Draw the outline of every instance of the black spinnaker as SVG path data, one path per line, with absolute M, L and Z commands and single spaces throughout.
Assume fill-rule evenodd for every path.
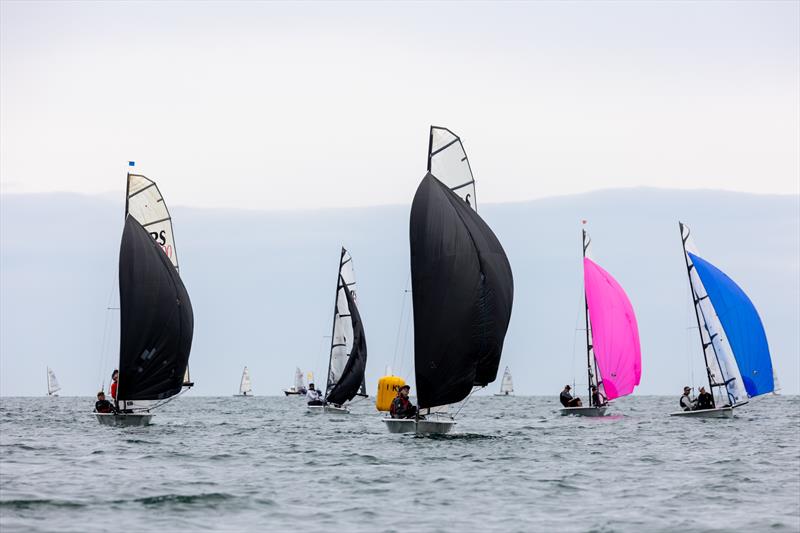
M 174 265 L 163 249 L 132 215 L 127 215 L 120 249 L 119 270 L 119 283 L 121 322 L 118 401 L 167 399 L 180 392 L 183 384 L 191 348 L 193 333 L 193 313 L 189 296 Z
M 340 280 L 349 310 L 349 319 L 352 325 L 352 346 L 346 364 L 338 381 L 328 393 L 326 400 L 330 403 L 339 405 L 351 400 L 358 394 L 365 395 L 364 385 L 367 356 L 367 348 L 363 324 L 353 296 L 341 275 Z
M 419 408 L 429 408 L 459 402 L 469 395 L 474 386 L 484 386 L 496 379 L 505 336 L 510 318 L 513 299 L 513 278 L 509 262 L 499 241 L 468 200 L 454 192 L 429 172 L 419 185 L 412 204 L 410 222 L 411 275 L 414 317 L 415 369 Z M 460 140 L 454 146 L 462 150 Z M 466 162 L 466 154 L 460 161 Z

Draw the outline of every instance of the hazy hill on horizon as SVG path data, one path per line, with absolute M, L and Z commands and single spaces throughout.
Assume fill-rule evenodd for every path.
M 636 309 L 642 343 L 643 376 L 639 394 L 678 394 L 685 383 L 703 384 L 705 374 L 691 307 L 677 224 L 680 219 L 691 228 L 700 253 L 731 276 L 748 293 L 760 312 L 784 393 L 800 393 L 800 197 L 709 191 L 646 189 L 609 190 L 516 203 L 479 205 L 480 211 L 505 246 L 515 277 L 514 307 L 500 370 L 509 365 L 519 394 L 556 394 L 566 382 L 585 383 L 580 250 L 580 220 L 587 219 L 594 259 L 621 282 Z M 339 248 L 344 244 L 353 255 L 358 285 L 357 291 L 369 349 L 367 380 L 370 394 L 387 366 L 413 382 L 413 327 L 409 327 L 410 314 L 408 232 L 409 205 L 292 211 L 265 211 L 193 208 L 171 205 L 182 276 L 192 298 L 195 315 L 195 334 L 190 366 L 196 385 L 192 395 L 226 395 L 235 393 L 243 365 L 249 366 L 256 395 L 274 395 L 290 384 L 295 366 L 315 372 L 318 382 L 324 382 Z M 116 289 L 117 258 L 123 220 L 123 197 L 52 194 L 0 194 L 0 395 L 44 395 L 46 365 L 55 369 L 65 395 L 92 395 L 117 363 L 118 319 Z M 169 183 L 159 183 L 169 203 Z

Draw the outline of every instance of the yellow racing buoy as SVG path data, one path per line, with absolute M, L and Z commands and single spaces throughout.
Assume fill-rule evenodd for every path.
M 388 375 L 380 378 L 378 382 L 378 387 L 376 399 L 376 407 L 378 411 L 389 411 L 392 403 L 398 392 L 401 387 L 406 384 L 405 380 L 400 377 L 392 375 Z

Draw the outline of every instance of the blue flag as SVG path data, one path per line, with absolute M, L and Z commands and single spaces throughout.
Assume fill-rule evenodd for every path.
M 135 162 L 133 161 L 129 161 L 128 163 L 129 167 L 133 167 L 135 166 Z

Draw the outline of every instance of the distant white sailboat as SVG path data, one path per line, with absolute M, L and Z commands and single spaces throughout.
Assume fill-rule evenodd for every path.
M 252 387 L 251 380 L 248 368 L 245 366 L 241 377 L 239 389 L 239 393 L 234 396 L 241 397 L 249 397 L 253 396 L 252 391 Z
M 303 373 L 299 367 L 295 371 L 294 385 L 288 389 L 284 389 L 285 396 L 296 395 L 305 395 L 307 391 L 304 381 L 304 377 Z
M 55 374 L 51 368 L 47 367 L 47 384 L 48 396 L 58 396 L 57 393 L 61 388 L 59 384 Z
M 514 392 L 512 376 L 508 367 L 506 367 L 502 379 L 500 388 L 500 392 L 495 394 L 495 396 L 504 396 L 513 395 Z

